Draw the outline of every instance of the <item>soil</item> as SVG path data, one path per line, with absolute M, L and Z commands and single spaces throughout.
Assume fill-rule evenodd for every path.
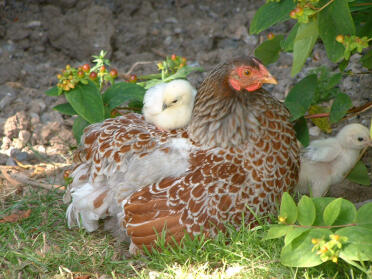
M 76 144 L 71 132 L 73 119 L 67 116 L 63 116 L 53 110 L 54 106 L 64 102 L 63 97 L 48 97 L 43 93 L 49 88 L 55 85 L 57 81 L 56 75 L 68 64 L 78 66 L 91 61 L 91 56 L 98 54 L 101 49 L 106 50 L 113 66 L 124 74 L 136 61 L 158 61 L 173 53 L 186 57 L 189 63 L 197 63 L 207 71 L 220 62 L 236 56 L 253 54 L 255 47 L 265 40 L 268 33 L 288 33 L 293 23 L 283 23 L 256 36 L 248 34 L 249 25 L 256 11 L 265 2 L 244 0 L 222 1 L 163 0 L 141 1 L 99 0 L 92 1 L 84 0 L 36 0 L 30 1 L 0 0 L 0 165 L 16 165 L 17 161 L 31 164 L 41 160 L 52 162 L 70 162 L 71 150 Z M 336 70 L 337 66 L 328 60 L 321 44 L 315 46 L 312 57 L 308 59 L 302 72 L 293 79 L 290 75 L 292 57 L 290 53 L 282 53 L 278 61 L 269 66 L 269 70 L 280 81 L 276 87 L 267 87 L 276 97 L 282 100 L 296 81 L 304 77 L 311 68 L 324 65 Z M 343 91 L 352 97 L 353 104 L 357 106 L 372 100 L 372 75 L 357 75 L 345 78 L 340 86 Z M 356 202 L 372 198 L 372 187 L 366 187 L 348 182 L 332 187 L 330 194 L 334 196 L 344 196 Z M 156 62 L 135 68 L 135 74 L 154 73 L 157 69 Z M 371 110 L 348 120 L 370 126 Z M 349 68 L 356 72 L 362 71 L 359 61 L 360 55 L 353 55 Z M 196 87 L 205 76 L 205 72 L 190 75 L 190 80 Z M 371 148 L 363 158 L 371 176 L 372 153 Z M 325 137 L 318 129 L 311 128 L 312 138 Z M 333 134 L 347 123 L 343 122 L 335 127 Z

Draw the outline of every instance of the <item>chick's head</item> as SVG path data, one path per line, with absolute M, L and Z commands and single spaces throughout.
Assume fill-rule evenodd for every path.
M 372 146 L 372 140 L 370 137 L 368 128 L 360 124 L 354 123 L 355 124 L 350 124 L 342 128 L 337 135 L 337 138 L 345 147 L 353 149 L 358 149 L 360 150 L 367 146 Z
M 175 80 L 169 83 L 168 83 L 164 90 L 163 103 L 162 110 L 176 108 L 183 106 L 192 109 L 193 107 L 196 91 L 187 80 Z

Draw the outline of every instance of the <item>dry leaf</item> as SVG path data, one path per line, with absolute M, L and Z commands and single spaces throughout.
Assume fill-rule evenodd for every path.
M 14 223 L 19 221 L 23 219 L 25 219 L 29 217 L 31 213 L 31 209 L 29 209 L 25 211 L 19 211 L 16 213 L 11 214 L 7 216 L 4 216 L 1 220 L 0 218 L 0 223 Z

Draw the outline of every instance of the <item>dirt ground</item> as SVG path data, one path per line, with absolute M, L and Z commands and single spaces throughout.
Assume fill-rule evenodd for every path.
M 57 104 L 63 103 L 64 99 L 44 95 L 45 90 L 56 84 L 56 76 L 67 63 L 76 66 L 89 62 L 92 55 L 98 54 L 101 49 L 108 51 L 112 66 L 124 74 L 136 61 L 158 61 L 173 53 L 186 57 L 190 63 L 198 63 L 207 71 L 219 62 L 234 56 L 253 54 L 255 47 L 265 40 L 267 32 L 286 33 L 291 29 L 291 23 L 282 24 L 256 37 L 248 33 L 249 25 L 257 9 L 265 1 L 233 0 L 218 1 L 166 0 L 140 1 L 100 0 L 91 1 L 85 0 L 36 0 L 30 1 L 0 0 L 0 165 L 16 165 L 18 161 L 25 165 L 53 162 L 68 165 L 71 157 L 71 147 L 76 146 L 71 130 L 73 121 L 71 117 L 62 116 L 51 108 Z M 328 61 L 321 45 L 317 45 L 311 58 L 309 58 L 303 71 L 295 78 L 290 78 L 291 54 L 283 53 L 278 61 L 268 68 L 279 81 L 277 86 L 268 88 L 278 99 L 283 99 L 295 82 L 302 77 L 313 67 L 324 65 L 336 69 L 336 65 Z M 372 100 L 372 75 L 360 75 L 345 78 L 341 85 L 341 89 L 352 97 L 354 105 L 358 106 Z M 372 188 L 345 182 L 331 189 L 330 195 L 346 197 L 354 201 L 372 199 Z M 372 115 L 371 110 L 355 118 L 350 119 L 349 122 L 358 122 L 368 126 Z M 135 74 L 156 72 L 156 63 L 136 68 Z M 204 72 L 190 75 L 191 82 L 197 87 L 205 75 Z M 353 55 L 350 67 L 356 72 L 361 71 L 358 55 Z M 364 158 L 371 175 L 372 153 L 370 149 Z M 315 127 L 310 130 L 313 138 L 324 137 Z M 56 182 L 61 181 L 62 170 L 59 170 Z M 346 124 L 342 122 L 333 132 Z

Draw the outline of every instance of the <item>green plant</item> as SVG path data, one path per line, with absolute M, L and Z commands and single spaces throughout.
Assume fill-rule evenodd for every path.
M 310 198 L 303 195 L 297 205 L 288 193 L 284 193 L 282 198 L 278 220 L 278 224 L 271 225 L 266 237 L 266 239 L 272 239 L 284 237 L 284 245 L 281 251 L 280 260 L 283 265 L 294 267 L 311 267 L 319 265 L 327 261 L 331 261 L 335 263 L 340 259 L 354 266 L 362 271 L 370 278 L 372 275 L 371 265 L 368 269 L 364 262 L 372 262 L 372 221 L 371 217 L 372 207 L 372 203 L 367 203 L 357 210 L 351 202 L 341 198 L 330 198 L 326 197 L 318 198 Z
M 250 26 L 250 32 L 255 35 L 280 22 L 288 20 L 297 20 L 286 37 L 282 34 L 272 35 L 255 49 L 255 54 L 265 65 L 275 62 L 279 57 L 280 52 L 293 52 L 293 60 L 291 74 L 293 76 L 300 72 L 306 60 L 311 54 L 315 44 L 319 38 L 324 45 L 328 58 L 333 62 L 338 63 L 338 72 L 334 72 L 323 66 L 313 70 L 292 88 L 286 98 L 285 104 L 290 112 L 295 125 L 297 137 L 305 148 L 309 143 L 309 133 L 306 119 L 310 119 L 314 124 L 327 133 L 331 132 L 331 125 L 339 122 L 350 112 L 353 105 L 350 97 L 339 89 L 338 85 L 342 78 L 348 75 L 363 74 L 372 74 L 372 49 L 366 50 L 372 40 L 372 2 L 365 0 L 281 0 L 277 1 L 267 1 L 257 12 Z M 360 61 L 368 71 L 360 73 L 354 73 L 346 69 L 351 55 L 357 52 L 363 54 Z M 364 166 L 354 171 L 363 170 L 364 178 L 359 179 L 358 183 L 369 179 Z
M 63 95 L 68 101 L 53 108 L 63 114 L 70 115 L 77 115 L 74 121 L 73 128 L 74 137 L 79 141 L 85 127 L 93 123 L 100 122 L 109 117 L 114 117 L 118 115 L 117 110 L 118 106 L 127 103 L 126 109 L 139 112 L 141 111 L 144 95 L 147 89 L 161 82 L 168 82 L 174 79 L 184 79 L 193 71 L 201 71 L 201 68 L 188 66 L 185 58 L 174 55 L 166 58 L 166 60 L 158 64 L 160 73 L 139 77 L 132 75 L 124 82 L 114 82 L 118 75 L 117 70 L 112 68 L 109 72 L 110 61 L 105 58 L 106 52 L 102 50 L 99 55 L 93 56 L 95 65 L 91 68 L 89 64 L 85 64 L 77 68 L 72 67 L 69 65 L 57 76 L 58 80 L 58 85 L 46 91 L 45 94 L 51 96 L 59 96 Z

